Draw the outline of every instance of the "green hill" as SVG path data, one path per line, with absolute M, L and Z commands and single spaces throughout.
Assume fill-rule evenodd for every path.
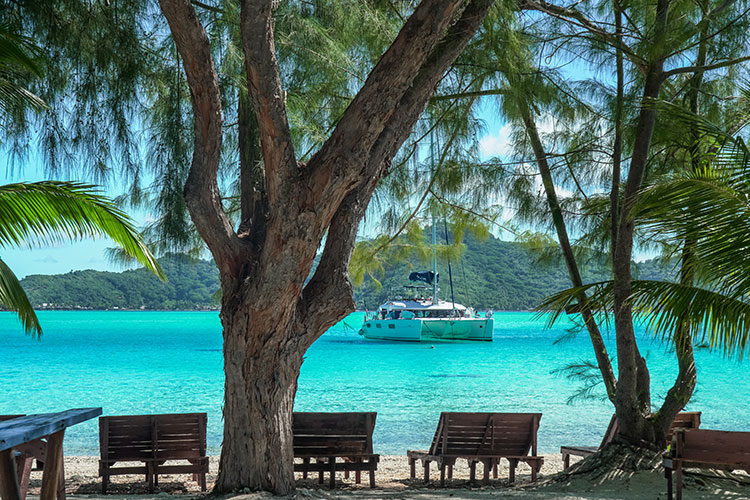
M 20 281 L 34 307 L 45 309 L 145 309 L 168 310 L 216 309 L 219 305 L 211 298 L 219 288 L 218 273 L 213 261 L 195 260 L 178 255 L 168 255 L 158 260 L 169 280 L 165 283 L 143 268 L 116 273 L 86 270 L 57 275 L 30 275 Z
M 466 248 L 459 262 L 452 264 L 455 301 L 478 309 L 513 310 L 528 310 L 539 304 L 544 297 L 570 287 L 568 273 L 563 263 L 543 264 L 535 253 L 523 244 L 504 241 L 491 237 L 482 243 L 468 235 L 464 241 Z M 376 308 L 388 297 L 402 296 L 409 293 L 403 287 L 408 281 L 409 271 L 425 269 L 431 270 L 431 263 L 423 263 L 413 260 L 387 268 L 380 288 L 371 280 L 367 280 L 354 294 L 358 307 Z M 584 282 L 602 281 L 611 278 L 603 256 L 596 262 L 588 262 L 581 267 Z M 645 279 L 669 279 L 669 273 L 652 260 L 635 264 L 634 274 Z M 447 262 L 438 262 L 440 287 L 439 298 L 450 301 L 450 284 Z
M 215 309 L 219 306 L 212 297 L 219 288 L 218 273 L 212 261 L 194 260 L 178 255 L 168 255 L 159 260 L 168 278 L 168 282 L 163 283 L 144 269 L 130 270 L 118 273 L 87 270 L 58 275 L 31 275 L 20 281 L 34 306 L 41 309 L 143 309 L 170 310 Z M 563 264 L 545 265 L 524 245 L 491 238 L 483 243 L 468 236 L 465 241 L 466 249 L 460 261 L 453 264 L 453 276 L 456 301 L 469 306 L 499 310 L 527 310 L 538 304 L 545 296 L 570 286 Z M 355 299 L 359 308 L 375 308 L 387 298 L 403 295 L 410 270 L 431 269 L 431 263 L 423 263 L 413 260 L 387 267 L 380 289 L 372 280 L 366 280 L 362 287 L 355 290 Z M 608 279 L 609 273 L 602 263 L 589 263 L 582 270 L 586 282 Z M 666 274 L 652 261 L 636 264 L 638 276 L 654 279 L 664 278 Z M 439 261 L 441 298 L 450 300 L 450 291 L 447 264 Z

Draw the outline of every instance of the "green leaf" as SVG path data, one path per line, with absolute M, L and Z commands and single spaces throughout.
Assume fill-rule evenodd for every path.
M 108 199 L 98 194 L 93 186 L 71 182 L 44 181 L 32 183 L 14 183 L 0 186 L 0 245 L 4 246 L 40 243 L 54 243 L 69 239 L 74 240 L 89 237 L 106 236 L 113 240 L 124 252 L 163 280 L 165 277 L 157 261 L 143 241 L 130 218 Z
M 691 335 L 694 342 L 706 343 L 713 349 L 721 349 L 727 357 L 737 354 L 741 359 L 750 345 L 750 303 L 715 291 L 663 281 L 633 280 L 629 302 L 633 310 L 634 318 L 645 323 L 647 328 L 653 335 L 671 341 L 677 326 L 684 321 L 689 322 Z M 613 281 L 605 281 L 565 290 L 546 299 L 536 310 L 552 313 L 548 323 L 553 324 L 565 311 L 575 313 L 579 310 L 578 297 L 581 291 L 589 295 L 588 303 L 593 310 L 603 314 L 612 313 L 614 305 Z
M 6 307 L 17 312 L 20 321 L 26 333 L 36 337 L 42 335 L 42 329 L 34 310 L 26 294 L 15 275 L 5 262 L 0 259 L 0 302 Z

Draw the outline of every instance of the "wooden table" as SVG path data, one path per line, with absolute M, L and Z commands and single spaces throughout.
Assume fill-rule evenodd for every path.
M 17 472 L 13 447 L 42 438 L 47 438 L 47 449 L 43 472 L 40 500 L 55 500 L 60 468 L 63 458 L 63 440 L 65 428 L 96 417 L 102 414 L 102 408 L 82 408 L 53 413 L 29 415 L 17 418 L 0 423 L 0 499 L 5 500 L 22 500 L 17 477 Z

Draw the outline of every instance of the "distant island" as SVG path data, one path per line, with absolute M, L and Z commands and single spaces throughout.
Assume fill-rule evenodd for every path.
M 36 309 L 139 310 L 215 310 L 219 307 L 216 297 L 219 286 L 218 274 L 213 261 L 192 259 L 178 254 L 170 254 L 158 259 L 169 281 L 164 283 L 144 269 L 110 272 L 88 270 L 56 275 L 30 275 L 20 281 Z M 530 310 L 546 296 L 571 286 L 563 263 L 542 264 L 536 254 L 523 244 L 503 241 L 493 237 L 481 242 L 467 235 L 465 241 L 466 249 L 459 262 L 453 264 L 453 274 L 455 301 L 482 309 L 507 310 Z M 379 279 L 383 286 L 379 288 L 372 280 L 366 279 L 362 286 L 356 289 L 354 295 L 358 308 L 374 309 L 389 296 L 403 295 L 409 271 L 430 268 L 432 264 L 420 262 L 414 259 L 386 267 L 385 275 Z M 669 279 L 669 269 L 662 269 L 655 260 L 634 264 L 636 274 L 643 279 Z M 608 279 L 609 272 L 603 262 L 591 261 L 583 268 L 584 280 L 588 282 Z M 446 262 L 439 262 L 441 299 L 450 300 L 449 279 Z

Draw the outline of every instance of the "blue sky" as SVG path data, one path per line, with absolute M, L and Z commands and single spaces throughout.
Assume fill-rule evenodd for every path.
M 88 240 L 58 244 L 53 246 L 41 246 L 17 248 L 0 248 L 0 256 L 13 270 L 20 279 L 31 274 L 56 274 L 85 269 L 121 271 L 122 267 L 107 260 L 106 249 L 114 245 L 106 239 Z M 480 149 L 483 157 L 504 156 L 509 152 L 508 135 L 509 131 L 502 121 L 494 106 L 488 100 L 482 108 L 481 116 L 487 126 L 480 141 Z M 25 181 L 37 181 L 51 178 L 44 175 L 41 160 L 37 154 L 31 154 L 29 160 L 20 166 L 17 162 L 11 172 L 6 153 L 5 161 L 0 161 L 0 182 L 5 183 Z M 145 223 L 145 214 L 130 214 L 140 226 Z M 89 179 L 63 176 L 55 179 L 87 182 Z M 106 194 L 114 196 L 120 193 L 112 191 Z

